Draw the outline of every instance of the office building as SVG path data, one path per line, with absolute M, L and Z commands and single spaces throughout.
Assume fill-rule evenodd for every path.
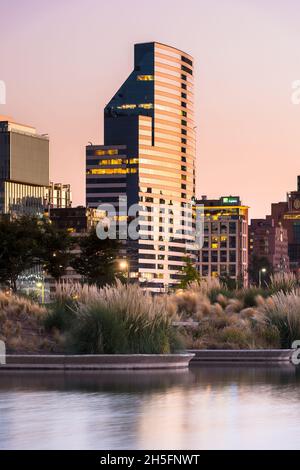
M 42 214 L 47 203 L 47 188 L 49 185 L 49 141 L 48 136 L 38 135 L 35 128 L 25 125 L 19 124 L 7 118 L 0 118 L 0 213 L 5 214 L 17 215 L 22 214 Z
M 91 229 L 96 227 L 97 223 L 101 220 L 101 216 L 96 209 L 79 206 L 78 207 L 56 208 L 50 208 L 49 215 L 50 219 L 55 226 L 60 229 L 66 230 L 72 234 L 84 234 L 88 233 Z
M 285 202 L 273 203 L 271 206 L 271 215 L 267 217 L 271 217 L 274 221 L 277 226 L 280 222 L 282 226 L 287 231 L 288 243 L 288 250 L 290 269 L 292 271 L 299 274 L 300 270 L 300 176 L 298 176 L 297 183 L 298 181 L 297 190 L 287 193 L 287 197 Z
M 49 140 L 47 135 L 39 135 L 33 127 L 16 123 L 12 119 L 0 117 L 0 214 L 9 214 L 11 217 L 25 215 L 36 215 L 41 216 L 50 208 L 71 207 L 71 190 L 70 185 L 66 184 L 56 183 L 49 182 Z
M 248 286 L 248 207 L 242 204 L 239 196 L 229 196 L 218 199 L 208 199 L 204 195 L 197 203 L 197 208 L 202 207 L 203 211 L 204 235 L 203 246 L 200 250 L 199 259 L 199 272 L 202 277 L 209 277 L 230 278 L 239 282 L 245 286 Z
M 100 204 L 110 203 L 119 208 L 119 197 L 126 196 L 128 208 L 134 204 L 140 204 L 138 233 L 140 239 L 127 241 L 127 256 L 130 260 L 130 275 L 152 291 L 168 290 L 179 282 L 186 253 L 193 255 L 194 243 L 194 235 L 192 213 L 192 204 L 195 193 L 195 145 L 194 94 L 193 87 L 194 75 L 193 60 L 191 56 L 175 48 L 158 43 L 135 44 L 134 68 L 130 75 L 106 106 L 104 112 L 104 146 L 87 146 L 87 173 L 86 202 L 89 207 L 96 207 Z M 119 220 L 124 216 L 123 212 L 118 214 Z
M 72 201 L 71 188 L 69 184 L 56 183 L 50 182 L 50 185 L 48 189 L 47 200 L 48 204 L 48 208 L 70 208 L 72 205 Z
M 280 221 L 277 226 L 274 221 L 269 215 L 264 219 L 252 219 L 249 228 L 249 263 L 253 257 L 267 259 L 274 273 L 281 272 L 288 272 L 289 270 L 288 241 L 287 230 L 283 228 Z

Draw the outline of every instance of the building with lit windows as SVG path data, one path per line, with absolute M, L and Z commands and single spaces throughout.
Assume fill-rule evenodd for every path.
M 282 225 L 280 221 L 277 225 L 275 222 L 269 215 L 264 219 L 252 219 L 249 228 L 249 261 L 254 257 L 267 259 L 274 272 L 289 272 L 288 240 L 287 231 Z
M 288 244 L 288 251 L 290 267 L 290 270 L 298 274 L 300 273 L 300 175 L 297 178 L 297 190 L 287 193 L 287 198 L 285 202 L 272 203 L 271 208 L 271 215 L 266 217 L 272 219 L 277 226 L 280 223 L 287 232 Z
M 96 227 L 97 223 L 101 220 L 101 216 L 96 209 L 86 208 L 82 206 L 77 207 L 57 208 L 51 208 L 49 214 L 50 219 L 54 225 L 58 228 L 62 230 L 66 230 L 72 234 L 87 234 L 91 229 Z
M 12 119 L 0 117 L 0 214 L 9 214 L 13 217 L 23 215 L 36 215 L 41 216 L 51 207 L 71 207 L 71 192 L 70 185 L 49 182 L 49 140 L 47 135 L 39 135 L 33 127 L 16 123 Z
M 19 124 L 7 118 L 2 118 L 0 121 L 0 213 L 8 213 L 12 214 L 27 213 L 38 214 L 43 212 L 47 199 L 47 188 L 49 185 L 49 140 L 46 136 L 38 135 L 33 127 L 25 125 Z
M 203 207 L 204 229 L 204 235 L 203 246 L 200 250 L 199 259 L 199 272 L 202 277 L 228 277 L 237 281 L 241 282 L 244 286 L 248 286 L 248 207 L 243 205 L 238 196 L 221 197 L 220 199 L 208 199 L 204 195 L 201 199 L 197 201 L 197 206 Z
M 194 77 L 193 60 L 191 56 L 177 49 L 160 43 L 153 42 L 135 45 L 134 56 L 134 69 L 124 83 L 106 106 L 104 112 L 104 146 L 88 146 L 86 150 L 87 167 L 86 186 L 86 202 L 89 207 L 96 207 L 100 204 L 110 203 L 118 207 L 119 196 L 126 196 L 128 206 L 139 203 L 139 239 L 127 241 L 127 256 L 130 262 L 131 277 L 137 279 L 146 287 L 154 291 L 168 290 L 179 282 L 186 254 L 193 255 L 194 239 L 192 212 L 192 204 L 195 193 L 195 133 L 194 110 Z

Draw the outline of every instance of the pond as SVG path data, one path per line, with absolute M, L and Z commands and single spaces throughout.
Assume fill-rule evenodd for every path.
M 190 370 L 150 371 L 32 372 L 2 371 L 0 377 L 0 449 L 207 449 L 300 449 L 300 370 L 292 366 L 211 366 L 193 366 Z

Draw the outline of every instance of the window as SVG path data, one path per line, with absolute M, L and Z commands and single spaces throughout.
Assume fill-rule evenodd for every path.
M 227 248 L 227 237 L 225 236 L 221 236 L 220 240 L 220 244 L 221 248 Z
M 234 236 L 230 236 L 229 241 L 229 247 L 232 248 L 236 248 L 236 237 Z
M 184 56 L 181 56 L 182 63 L 183 62 L 185 62 L 186 63 L 192 67 L 193 66 L 193 62 L 189 59 Z
M 96 156 L 113 155 L 118 155 L 118 149 L 108 149 L 106 150 L 95 150 L 94 155 Z
M 154 105 L 153 107 L 153 103 L 141 103 L 143 104 L 139 104 L 139 108 L 148 109 L 153 109 Z
M 130 174 L 137 173 L 137 168 L 129 168 L 125 169 L 119 168 L 115 168 L 113 169 L 88 169 L 87 171 L 87 175 L 92 174 L 106 175 L 117 174 L 127 174 L 132 173 Z
M 121 164 L 126 162 L 121 159 L 104 159 L 99 161 L 99 165 L 121 165 Z
M 236 223 L 234 222 L 230 222 L 229 225 L 229 232 L 233 234 L 234 233 L 236 233 Z
M 236 276 L 236 266 L 234 265 L 230 265 L 229 268 L 229 275 L 232 276 Z
M 152 81 L 154 80 L 154 76 L 152 75 L 138 75 L 137 78 L 138 81 Z
M 208 276 L 209 271 L 208 266 L 209 265 L 203 265 L 202 268 L 202 276 Z
M 116 109 L 134 109 L 138 106 L 135 104 L 124 104 L 116 107 L 118 108 Z
M 187 73 L 191 75 L 193 75 L 193 74 L 192 70 L 187 67 L 183 65 L 181 66 L 181 70 L 182 70 Z

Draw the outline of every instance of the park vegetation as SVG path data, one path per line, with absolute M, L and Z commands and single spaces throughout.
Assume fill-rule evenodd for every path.
M 168 294 L 153 295 L 140 288 L 137 284 L 123 283 L 118 279 L 111 285 L 104 286 L 58 283 L 56 297 L 52 304 L 44 308 L 31 300 L 16 295 L 0 294 L 0 339 L 7 342 L 8 349 L 12 352 L 58 352 L 84 354 L 147 353 L 161 354 L 190 349 L 263 349 L 291 348 L 292 342 L 300 338 L 300 288 L 298 280 L 292 274 L 277 274 L 272 276 L 268 288 L 261 289 L 254 287 L 230 290 L 215 279 L 198 280 L 184 288 Z

